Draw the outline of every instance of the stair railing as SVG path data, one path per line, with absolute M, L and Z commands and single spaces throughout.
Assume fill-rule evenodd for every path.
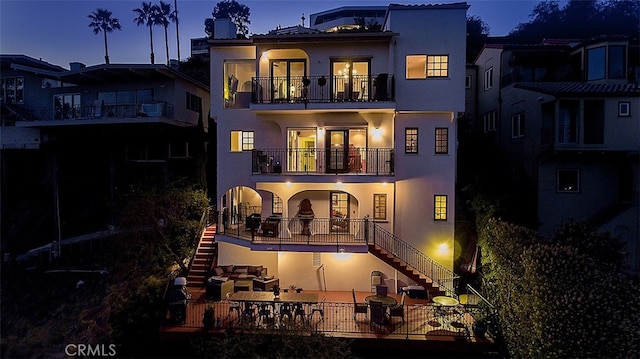
M 203 212 L 200 219 L 198 229 L 192 240 L 191 247 L 193 251 L 190 258 L 187 269 L 187 273 L 190 271 L 198 249 L 201 239 L 204 234 L 206 230 L 210 209 L 208 206 Z
M 454 279 L 459 278 L 456 274 L 443 266 L 436 261 L 390 232 L 366 218 L 365 223 L 365 236 L 368 244 L 377 245 L 404 262 L 409 266 L 428 277 L 443 290 L 447 296 L 456 297 L 456 292 L 454 286 Z

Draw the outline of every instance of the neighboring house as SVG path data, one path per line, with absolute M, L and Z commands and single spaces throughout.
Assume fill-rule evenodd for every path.
M 625 243 L 625 260 L 634 272 L 640 269 L 640 249 L 638 245 L 640 214 L 638 203 L 640 188 L 639 168 L 640 134 L 640 62 L 638 41 L 620 37 L 604 37 L 586 41 L 549 40 L 540 45 L 486 45 L 475 61 L 480 79 L 478 91 L 477 131 L 486 141 L 501 148 L 515 176 L 526 178 L 535 192 L 539 232 L 549 236 L 564 222 L 571 220 L 587 220 L 603 231 L 609 231 Z
M 451 282 L 455 248 L 454 236 L 457 118 L 465 109 L 465 69 L 466 3 L 446 5 L 387 6 L 381 31 L 301 33 L 254 35 L 248 39 L 210 38 L 211 78 L 211 113 L 217 124 L 218 184 L 215 202 L 222 215 L 216 239 L 219 243 L 218 263 L 223 264 L 259 264 L 268 267 L 269 274 L 278 276 L 282 287 L 293 285 L 307 289 L 371 290 L 371 271 L 381 270 L 391 287 L 419 282 L 417 277 L 406 276 L 400 269 L 379 259 L 380 254 L 359 240 L 385 235 L 399 260 L 435 268 L 433 272 L 425 273 L 438 283 Z M 351 235 L 353 243 L 341 243 L 342 234 Z
M 176 177 L 205 178 L 202 169 L 206 156 L 204 143 L 208 125 L 209 94 L 208 86 L 198 83 L 166 65 L 151 65 L 113 64 L 87 67 L 73 62 L 69 71 L 25 56 L 1 55 L 2 105 L 2 181 L 3 249 L 7 246 L 33 246 L 90 232 L 104 230 L 114 222 L 114 199 L 140 182 L 157 181 L 162 182 Z M 56 210 L 60 217 L 56 220 Z

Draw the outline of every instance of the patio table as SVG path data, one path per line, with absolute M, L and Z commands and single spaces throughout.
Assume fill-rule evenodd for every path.
M 392 306 L 397 305 L 397 300 L 394 298 L 389 296 L 375 295 L 369 295 L 364 299 L 367 304 L 371 301 L 377 301 L 382 302 L 384 306 Z
M 318 302 L 318 293 L 300 293 L 292 292 L 280 293 L 279 298 L 275 298 L 274 294 L 270 292 L 252 291 L 234 292 L 229 298 L 229 300 L 243 302 L 276 302 L 301 303 L 310 304 Z

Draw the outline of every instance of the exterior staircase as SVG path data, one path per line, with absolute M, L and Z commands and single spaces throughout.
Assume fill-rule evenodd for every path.
M 369 245 L 369 252 L 412 280 L 418 285 L 422 286 L 427 292 L 430 298 L 436 296 L 443 296 L 447 294 L 445 289 L 441 287 L 430 278 L 411 266 L 407 263 L 398 257 L 377 245 Z
M 206 227 L 201 237 L 187 275 L 187 287 L 203 287 L 209 270 L 217 260 L 217 244 L 215 241 L 216 225 L 213 225 Z
M 457 275 L 420 251 L 400 239 L 400 238 L 372 222 L 369 222 L 365 224 L 365 236 L 367 240 L 369 254 L 370 253 L 374 255 L 415 282 L 418 285 L 423 287 L 427 292 L 429 297 L 438 296 L 448 296 L 457 297 L 453 282 Z

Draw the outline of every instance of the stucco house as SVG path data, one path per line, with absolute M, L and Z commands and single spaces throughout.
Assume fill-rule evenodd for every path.
M 238 39 L 231 23 L 216 19 L 215 37 L 209 40 L 211 72 L 211 117 L 216 121 L 218 177 L 215 201 L 220 213 L 217 235 L 219 264 L 261 264 L 278 277 L 283 288 L 292 285 L 314 290 L 371 291 L 371 272 L 380 271 L 391 292 L 410 284 L 421 285 L 435 293 L 452 293 L 454 253 L 458 250 L 454 238 L 457 118 L 465 109 L 465 67 L 466 3 L 435 5 L 388 5 L 380 31 L 360 30 L 279 32 Z

